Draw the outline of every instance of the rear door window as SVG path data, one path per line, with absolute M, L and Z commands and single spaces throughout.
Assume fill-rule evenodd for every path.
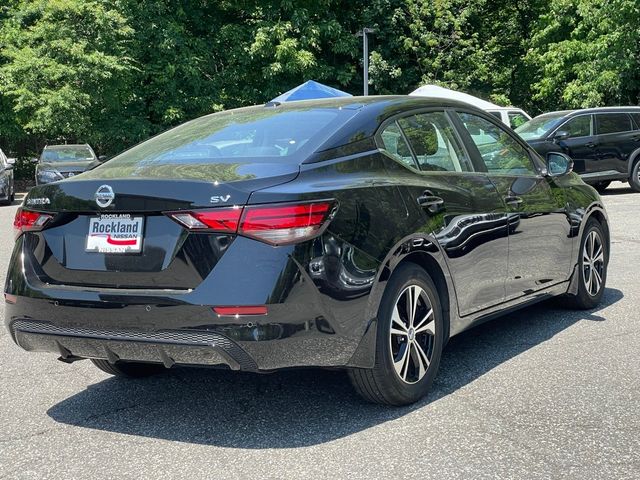
M 404 133 L 415 155 L 420 171 L 437 171 L 460 172 L 472 170 L 470 161 L 456 136 L 453 128 L 444 112 L 432 112 L 401 118 L 398 122 Z
M 640 113 L 632 113 L 631 115 L 635 123 L 634 128 L 634 130 L 640 130 Z
M 386 152 L 405 165 L 417 169 L 417 167 L 410 149 L 397 123 L 395 122 L 386 127 L 381 134 L 381 138 Z
M 595 115 L 596 121 L 596 133 L 600 135 L 605 134 L 609 134 L 629 131 L 633 129 L 630 115 L 626 113 L 600 113 Z
M 568 132 L 569 136 L 568 138 L 573 138 L 589 136 L 591 135 L 591 115 L 580 115 L 570 119 L 564 124 L 558 128 L 558 131 L 564 131 Z

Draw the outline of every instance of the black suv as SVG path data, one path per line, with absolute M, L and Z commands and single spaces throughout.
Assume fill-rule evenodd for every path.
M 602 192 L 613 180 L 629 182 L 633 190 L 640 192 L 640 107 L 607 107 L 569 111 L 561 111 L 548 113 L 535 117 L 515 130 L 524 139 L 540 154 L 544 156 L 551 151 L 566 153 L 574 160 L 575 171 L 580 174 L 583 180 Z

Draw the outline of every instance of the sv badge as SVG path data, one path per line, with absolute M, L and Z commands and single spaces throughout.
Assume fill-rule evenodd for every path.
M 210 200 L 211 203 L 224 203 L 228 202 L 231 196 L 229 195 L 225 195 L 221 196 L 212 196 Z

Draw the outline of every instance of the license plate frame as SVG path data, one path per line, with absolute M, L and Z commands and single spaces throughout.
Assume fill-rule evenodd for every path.
M 116 254 L 138 254 L 142 252 L 144 236 L 144 216 L 128 214 L 103 214 L 89 217 L 88 227 L 85 246 L 85 251 L 89 253 Z

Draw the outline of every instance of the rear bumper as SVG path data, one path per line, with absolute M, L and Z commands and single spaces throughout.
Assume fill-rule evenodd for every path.
M 218 268 L 196 289 L 187 291 L 104 289 L 49 284 L 43 281 L 23 250 L 22 239 L 18 239 L 10 264 L 5 291 L 15 297 L 15 303 L 6 304 L 5 323 L 15 342 L 25 350 L 51 352 L 61 356 L 161 363 L 169 366 L 175 364 L 204 365 L 225 365 L 235 370 L 264 371 L 295 367 L 368 367 L 372 366 L 375 343 L 375 322 L 363 318 L 366 295 L 349 301 L 326 298 L 286 251 L 268 257 L 261 251 L 264 268 L 253 268 L 251 274 L 226 275 L 224 279 L 215 278 L 222 269 Z M 268 305 L 268 315 L 219 316 L 212 310 L 212 305 L 261 305 Z M 238 262 L 229 250 L 224 258 Z M 248 257 L 247 264 L 255 260 Z
M 225 365 L 234 370 L 257 371 L 258 367 L 253 359 L 234 342 L 222 335 L 210 332 L 170 330 L 150 332 L 63 327 L 59 327 L 47 322 L 28 320 L 15 320 L 8 326 L 17 345 L 28 351 L 58 352 L 64 361 L 74 357 L 104 359 L 115 363 L 120 360 L 159 363 L 169 368 L 177 364 L 190 365 Z

